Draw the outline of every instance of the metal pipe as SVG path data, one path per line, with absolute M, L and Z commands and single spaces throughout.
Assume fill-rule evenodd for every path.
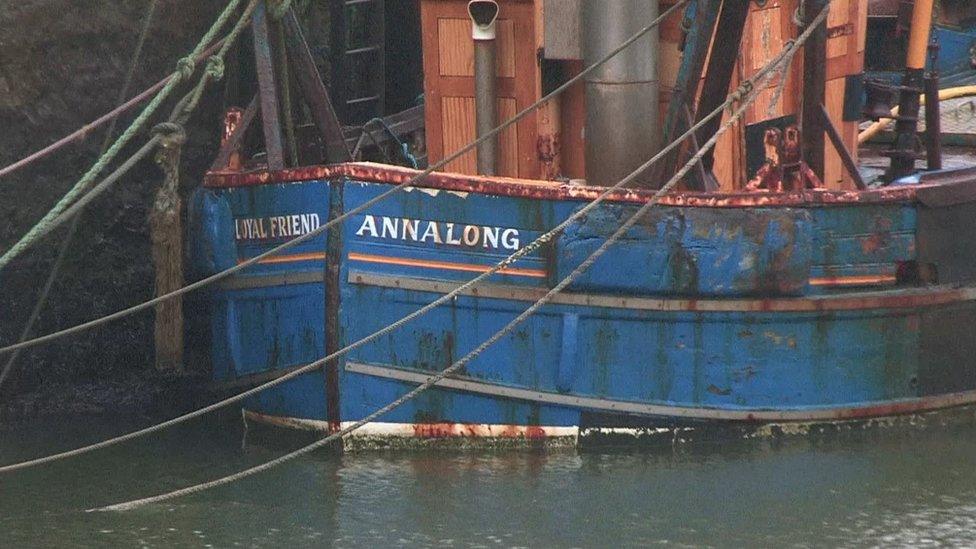
M 490 133 L 497 125 L 496 40 L 496 30 L 495 25 L 499 8 L 496 0 L 471 0 L 468 4 L 468 13 L 472 23 L 472 38 L 474 42 L 474 61 L 476 132 L 478 138 Z M 495 175 L 498 167 L 497 160 L 498 136 L 479 144 L 477 151 L 477 168 L 480 175 Z
M 943 166 L 941 135 L 941 107 L 939 97 L 940 75 L 936 65 L 939 50 L 939 46 L 936 42 L 929 46 L 932 54 L 932 69 L 925 78 L 926 132 L 927 158 L 927 166 L 929 170 L 941 170 Z
M 623 178 L 660 150 L 658 51 L 658 32 L 656 28 L 586 77 L 586 100 L 585 153 L 587 184 L 606 186 Z M 600 59 L 629 37 L 652 22 L 658 16 L 658 0 L 602 0 L 583 2 L 581 12 L 581 41 L 584 63 L 588 65 Z M 645 174 L 643 180 L 637 180 L 637 186 L 654 187 Z
M 891 164 L 887 176 L 889 181 L 910 175 L 914 172 L 917 158 L 916 144 L 920 98 L 924 85 L 924 71 L 932 22 L 933 0 L 916 0 L 913 13 L 909 39 L 909 46 L 904 77 L 901 86 L 900 110 L 895 129 L 895 142 L 891 150 L 887 153 L 891 158 Z

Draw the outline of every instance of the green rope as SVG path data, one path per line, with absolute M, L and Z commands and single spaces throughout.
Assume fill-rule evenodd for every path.
M 210 80 L 218 81 L 223 78 L 225 70 L 224 58 L 249 21 L 260 0 L 250 0 L 238 22 L 225 39 L 223 44 L 216 54 L 209 57 L 203 75 L 190 93 L 178 102 L 168 121 L 183 124 L 188 120 L 191 113 L 198 105 L 203 92 Z
M 39 233 L 44 232 L 45 227 L 61 213 L 85 191 L 121 150 L 143 127 L 152 115 L 179 84 L 193 75 L 194 61 L 211 42 L 230 17 L 237 9 L 242 0 L 230 0 L 227 6 L 190 54 L 179 61 L 173 77 L 143 110 L 127 129 L 81 178 L 57 203 L 50 211 L 46 214 L 16 243 L 0 257 L 0 269 L 2 269 L 36 241 Z M 225 51 L 230 42 L 226 42 L 221 51 Z M 239 20 L 238 27 L 242 26 Z
M 292 0 L 268 0 L 268 10 L 273 20 L 279 20 L 284 17 L 291 6 Z
M 82 217 L 80 213 L 72 218 L 72 222 L 59 249 L 58 253 L 31 313 L 22 331 L 19 341 L 21 342 L 27 339 L 46 304 L 55 280 L 58 276 L 66 258 Z M 123 104 L 132 84 L 158 5 L 158 0 L 152 0 L 147 9 L 132 58 L 116 101 L 117 106 Z M 114 117 L 107 130 L 100 149 L 100 154 L 104 154 L 111 145 L 118 119 Z M 20 352 L 13 352 L 0 373 L 0 386 L 2 386 L 18 359 Z
M 53 215 L 52 219 L 42 225 L 35 226 L 33 237 L 35 241 L 42 238 L 69 220 L 80 209 L 80 205 L 89 203 L 116 182 L 136 165 L 139 160 L 148 154 L 147 149 L 151 149 L 157 140 L 150 140 L 145 146 L 126 160 L 117 170 L 97 184 L 83 191 L 75 202 Z M 222 75 L 223 62 L 221 57 L 215 56 L 208 59 L 208 69 L 191 91 L 178 101 L 166 123 L 160 125 L 174 124 L 179 127 L 186 123 L 199 102 L 208 79 Z M 250 9 L 246 11 L 239 24 L 242 28 L 259 0 L 251 0 Z M 224 39 L 225 45 L 230 43 L 240 34 L 232 32 Z M 229 47 L 221 49 L 218 55 L 224 55 Z

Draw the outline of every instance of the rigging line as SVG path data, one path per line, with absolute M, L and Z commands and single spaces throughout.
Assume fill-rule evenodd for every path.
M 589 202 L 561 223 L 474 278 L 460 285 L 450 292 L 393 323 L 316 361 L 292 370 L 268 382 L 200 409 L 149 427 L 84 447 L 32 460 L 0 467 L 0 474 L 80 455 L 147 435 L 206 414 L 239 401 L 304 374 L 319 369 L 328 362 L 340 357 L 393 331 L 447 302 L 491 276 L 513 264 L 555 237 L 572 223 L 586 215 L 613 193 L 631 182 L 645 168 L 641 167 L 630 176 L 607 188 L 596 198 Z M 666 147 L 646 163 L 648 167 L 662 158 L 712 119 L 721 114 L 733 101 L 730 95 L 727 100 L 697 124 L 690 128 L 680 137 Z
M 37 240 L 36 235 L 54 218 L 87 189 L 97 176 L 117 155 L 126 144 L 132 140 L 162 103 L 175 89 L 179 83 L 190 78 L 194 68 L 194 60 L 213 40 L 239 6 L 241 0 L 230 0 L 225 8 L 188 56 L 179 60 L 174 78 L 170 79 L 113 144 L 42 218 L 22 237 L 11 247 L 0 255 L 0 270 Z M 243 16 L 235 26 L 235 31 L 244 21 Z M 251 0 L 252 5 L 259 0 Z
M 615 191 L 632 181 L 632 177 L 622 180 L 613 186 L 605 189 L 603 193 L 548 232 L 473 279 L 459 286 L 450 292 L 396 322 L 317 361 L 291 370 L 263 384 L 218 402 L 159 424 L 112 438 L 87 446 L 27 461 L 0 467 L 0 473 L 9 472 L 76 456 L 138 438 L 195 418 L 236 402 L 321 367 L 329 361 L 333 360 L 394 330 L 450 300 L 483 280 L 512 264 L 558 234 L 576 220 L 585 215 Z M 771 60 L 769 64 L 758 71 L 749 81 L 745 82 L 711 113 L 662 150 L 637 171 L 638 173 L 658 161 L 713 118 L 721 113 L 743 95 L 743 91 L 751 88 L 751 83 L 773 71 L 778 63 L 782 63 L 786 58 L 793 59 L 787 54 L 798 45 L 790 43 L 783 52 Z
M 513 330 L 584 273 L 618 240 L 693 168 L 708 151 L 712 149 L 722 135 L 737 122 L 759 95 L 761 87 L 755 86 L 747 93 L 747 97 L 723 125 L 682 168 L 604 242 L 577 267 L 541 298 L 476 348 L 444 370 L 439 372 L 397 399 L 341 430 L 304 447 L 257 466 L 221 478 L 154 496 L 128 501 L 87 511 L 126 511 L 147 505 L 197 493 L 237 481 L 273 468 L 318 449 L 339 439 L 407 402 L 464 366 Z M 649 161 L 626 177 L 636 177 L 650 165 Z M 769 73 L 761 80 L 768 81 Z
M 71 133 L 22 159 L 0 169 L 0 178 L 10 174 L 39 160 L 46 157 L 67 145 L 83 139 L 96 129 L 109 122 L 115 122 L 119 116 L 141 103 L 164 87 L 175 75 L 170 74 L 129 100 Z M 225 40 L 221 39 L 211 45 L 194 60 L 200 62 L 215 52 Z
M 36 234 L 39 239 L 54 230 L 77 214 L 84 207 L 99 196 L 135 166 L 143 158 L 149 153 L 154 145 L 161 140 L 154 136 L 110 175 L 91 188 L 74 203 L 65 209 Z M 168 127 L 171 131 L 173 123 L 181 128 L 198 105 L 202 93 L 210 79 L 217 79 L 223 75 L 222 58 L 238 36 L 232 31 L 216 55 L 209 58 L 206 71 L 195 86 L 177 103 L 166 123 L 160 124 L 153 128 L 153 133 L 157 134 L 159 130 Z M 242 21 L 247 19 L 258 1 L 254 0 L 245 11 Z
M 81 217 L 80 215 L 73 219 L 59 248 L 57 255 L 36 302 L 25 324 L 18 341 L 21 342 L 27 339 L 47 302 L 53 284 L 59 274 L 77 230 Z M 129 91 L 145 45 L 158 4 L 158 0 L 152 0 L 147 9 L 130 64 L 115 102 L 118 108 L 125 103 L 125 98 Z M 0 389 L 12 370 L 21 352 L 14 352 L 9 357 L 0 374 Z M 107 130 L 100 149 L 100 155 L 105 153 L 110 145 L 118 119 L 113 118 Z
M 159 143 L 158 131 L 175 122 L 179 125 L 184 124 L 198 104 L 203 91 L 211 78 L 218 79 L 222 77 L 223 71 L 222 58 L 235 41 L 259 0 L 252 0 L 245 10 L 239 23 L 226 37 L 216 55 L 209 57 L 206 70 L 197 83 L 176 105 L 167 122 L 153 128 L 154 136 L 114 171 L 93 187 L 86 190 L 78 199 L 50 221 L 42 226 L 38 225 L 35 238 L 42 238 L 79 213 L 82 209 L 125 175 Z
M 357 207 L 325 223 L 318 228 L 275 247 L 225 270 L 163 295 L 105 316 L 30 340 L 0 348 L 0 354 L 38 345 L 56 339 L 84 331 L 148 309 L 160 303 L 212 284 L 254 265 L 267 258 L 317 237 L 331 227 L 374 206 L 397 192 L 415 185 L 432 173 L 474 149 L 485 141 L 493 138 L 564 91 L 635 42 L 659 25 L 663 20 L 691 0 L 680 0 L 650 24 L 639 31 L 606 55 L 552 91 L 489 132 L 464 146 L 415 176 L 394 186 Z

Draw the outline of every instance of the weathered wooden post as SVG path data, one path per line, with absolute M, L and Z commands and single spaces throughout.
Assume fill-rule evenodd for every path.
M 184 285 L 183 254 L 182 204 L 179 195 L 179 170 L 182 145 L 185 140 L 185 133 L 180 126 L 173 124 L 161 124 L 158 128 L 164 134 L 155 160 L 164 172 L 164 180 L 155 197 L 149 217 L 152 246 L 152 257 L 155 269 L 155 289 L 157 297 L 179 289 Z M 158 371 L 183 371 L 183 321 L 182 298 L 178 297 L 156 304 L 154 333 L 155 347 L 155 366 Z

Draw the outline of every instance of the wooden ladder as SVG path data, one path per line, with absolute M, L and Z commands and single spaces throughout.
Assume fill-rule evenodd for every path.
M 331 40 L 332 94 L 340 120 L 347 125 L 357 125 L 385 114 L 385 0 L 333 0 L 330 13 L 331 29 Z

